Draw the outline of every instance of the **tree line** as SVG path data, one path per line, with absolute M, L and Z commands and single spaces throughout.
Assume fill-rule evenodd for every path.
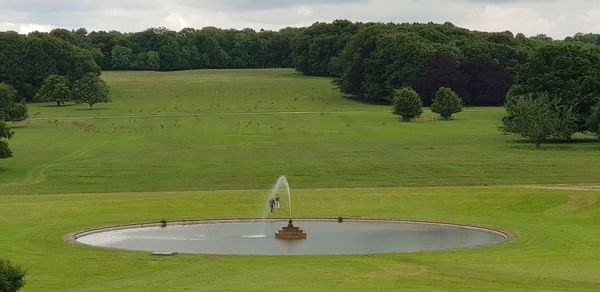
M 530 55 L 543 45 L 553 43 L 552 39 L 544 35 L 528 38 L 521 34 L 514 35 L 510 32 L 487 33 L 467 30 L 448 23 L 440 24 L 429 23 L 423 24 L 366 23 L 337 20 L 330 23 L 317 22 L 308 27 L 294 28 L 289 27 L 276 31 L 246 29 L 190 28 L 174 31 L 164 28 L 152 28 L 139 32 L 98 31 L 55 29 L 47 33 L 34 32 L 26 36 L 11 32 L 0 33 L 0 82 L 6 82 L 16 87 L 19 97 L 32 101 L 43 82 L 50 75 L 66 76 L 71 83 L 90 72 L 99 74 L 100 70 L 159 70 L 164 71 L 211 68 L 262 68 L 293 67 L 305 75 L 334 77 L 341 91 L 351 97 L 369 102 L 391 103 L 394 90 L 408 86 L 414 88 L 424 100 L 425 105 L 429 105 L 440 87 L 450 88 L 459 94 L 466 105 L 501 105 L 514 81 L 519 66 L 526 63 Z M 587 43 L 600 44 L 598 34 L 577 34 L 564 41 L 576 44 Z
M 566 41 L 546 44 L 536 49 L 531 55 L 526 63 L 519 67 L 516 74 L 515 83 L 508 92 L 506 104 L 507 115 L 503 119 L 501 128 L 504 132 L 520 135 L 539 146 L 550 139 L 565 141 L 570 141 L 575 133 L 593 133 L 600 137 L 600 46 L 584 43 Z

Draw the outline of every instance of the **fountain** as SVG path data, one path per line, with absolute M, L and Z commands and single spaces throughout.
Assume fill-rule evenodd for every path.
M 279 192 L 279 190 L 284 189 L 287 193 L 288 197 L 289 217 L 288 225 L 275 232 L 275 238 L 283 240 L 299 240 L 306 239 L 307 237 L 306 233 L 298 227 L 293 225 L 292 214 L 291 194 L 289 184 L 285 176 L 280 176 L 277 181 L 274 185 L 271 192 L 271 197 Z
M 339 217 L 335 219 L 297 219 L 305 229 L 310 231 L 311 237 L 307 239 L 307 234 L 301 229 L 293 224 L 291 196 L 288 182 L 285 176 L 281 176 L 273 186 L 269 199 L 288 192 L 289 219 L 266 219 L 267 208 L 261 220 L 252 219 L 244 220 L 215 220 L 167 222 L 141 223 L 87 230 L 70 234 L 67 238 L 72 241 L 95 246 L 151 252 L 155 255 L 172 255 L 177 253 L 233 255 L 317 255 L 370 254 L 444 250 L 502 243 L 514 238 L 510 235 L 496 230 L 478 227 L 435 222 L 424 222 L 393 220 L 364 220 Z

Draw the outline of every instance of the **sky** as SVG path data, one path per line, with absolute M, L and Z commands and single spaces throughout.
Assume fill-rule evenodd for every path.
M 34 31 L 47 31 L 57 27 L 71 29 L 83 27 L 89 30 L 116 30 L 125 32 L 141 31 L 150 27 L 166 27 L 177 31 L 185 27 L 199 28 L 209 26 L 224 28 L 247 28 L 274 30 L 289 26 L 306 26 L 318 21 L 329 22 L 336 19 L 347 19 L 353 21 L 398 22 L 430 22 L 443 23 L 448 21 L 458 26 L 481 31 L 510 31 L 531 36 L 543 33 L 558 40 L 582 31 L 600 33 L 600 0 L 374 0 L 267 0 L 261 1 L 239 0 L 57 0 L 0 0 L 0 31 L 10 30 L 25 34 Z

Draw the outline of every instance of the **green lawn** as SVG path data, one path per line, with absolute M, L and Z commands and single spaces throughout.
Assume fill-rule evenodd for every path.
M 428 111 L 419 122 L 399 123 L 386 106 L 369 105 L 343 99 L 327 78 L 304 77 L 289 70 L 206 70 L 168 73 L 150 72 L 105 72 L 102 77 L 111 84 L 113 102 L 88 110 L 86 105 L 53 106 L 46 104 L 30 105 L 31 120 L 15 125 L 16 136 L 10 141 L 15 157 L 0 162 L 0 257 L 9 258 L 28 270 L 26 291 L 291 290 L 430 290 L 434 291 L 495 290 L 597 291 L 600 286 L 600 228 L 600 189 L 570 186 L 596 184 L 600 174 L 600 144 L 584 139 L 581 143 L 544 145 L 541 150 L 497 131 L 502 108 L 468 108 L 452 121 L 439 121 Z M 489 226 L 508 230 L 519 237 L 513 242 L 491 247 L 439 252 L 364 256 L 294 257 L 256 257 L 181 255 L 159 258 L 143 253 L 94 248 L 66 243 L 62 237 L 67 233 L 92 227 L 147 221 L 216 218 L 252 218 L 261 216 L 265 192 L 281 173 L 287 175 L 293 190 L 295 213 L 298 217 L 352 217 L 429 220 Z M 565 189 L 532 187 L 540 185 L 566 184 Z

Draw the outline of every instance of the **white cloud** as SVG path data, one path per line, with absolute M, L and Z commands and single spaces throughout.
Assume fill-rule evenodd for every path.
M 485 31 L 495 31 L 510 30 L 516 33 L 521 32 L 527 35 L 533 35 L 544 32 L 557 32 L 556 23 L 547 19 L 538 11 L 529 9 L 523 6 L 518 7 L 490 4 L 481 9 L 473 11 L 467 18 L 466 22 L 456 22 L 459 24 L 472 28 Z
M 54 26 L 50 25 L 46 25 L 33 23 L 22 23 L 2 22 L 4 23 L 0 23 L 0 31 L 15 31 L 21 34 L 27 34 L 34 31 L 47 32 L 51 30 Z
M 53 27 L 52 25 L 47 25 L 31 23 L 26 23 L 28 24 L 20 24 L 19 27 L 19 33 L 24 34 L 26 34 L 35 31 L 45 32 L 49 32 Z
M 178 13 L 170 13 L 165 19 L 164 25 L 170 28 L 177 29 L 175 30 L 180 30 L 183 28 L 189 27 L 189 25 L 185 18 Z

